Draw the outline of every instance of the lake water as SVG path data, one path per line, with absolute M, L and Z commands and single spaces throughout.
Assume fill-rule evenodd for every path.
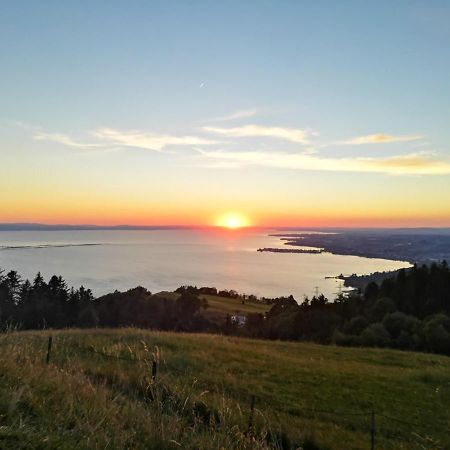
M 241 230 L 186 230 L 106 231 L 89 231 L 0 231 L 0 268 L 17 270 L 22 276 L 32 279 L 39 270 L 47 278 L 53 274 L 63 275 L 70 286 L 84 286 L 92 289 L 95 296 L 116 290 L 122 290 L 141 285 L 153 292 L 175 289 L 181 285 L 214 286 L 221 289 L 234 289 L 241 293 L 254 294 L 260 296 L 276 296 L 293 294 L 300 301 L 304 295 L 312 296 L 316 289 L 333 299 L 339 288 L 340 281 L 324 277 L 353 273 L 362 274 L 408 267 L 409 263 L 351 256 L 340 256 L 327 253 L 319 254 L 300 254 L 257 252 L 260 247 L 284 247 L 279 238 L 268 236 L 269 231 Z

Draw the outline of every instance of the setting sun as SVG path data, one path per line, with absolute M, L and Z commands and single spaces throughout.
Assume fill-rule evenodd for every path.
M 236 229 L 244 227 L 249 226 L 249 222 L 247 218 L 237 213 L 228 213 L 219 218 L 216 225 L 226 228 L 231 229 Z

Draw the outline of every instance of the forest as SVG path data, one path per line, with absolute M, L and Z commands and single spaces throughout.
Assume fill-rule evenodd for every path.
M 162 330 L 217 333 L 255 338 L 314 342 L 350 346 L 383 347 L 439 353 L 450 355 L 450 271 L 446 261 L 401 270 L 394 276 L 379 283 L 371 282 L 363 292 L 354 292 L 348 295 L 341 295 L 331 301 L 322 295 L 304 299 L 300 304 L 291 296 L 272 299 L 259 299 L 255 296 L 241 296 L 236 292 L 207 287 L 184 286 L 169 295 L 153 294 L 143 287 L 137 287 L 124 292 L 117 291 L 97 298 L 93 296 L 91 291 L 82 286 L 78 289 L 70 288 L 62 277 L 54 275 L 46 282 L 39 272 L 32 281 L 23 280 L 16 271 L 0 271 L 0 322 L 3 330 L 12 328 L 19 329 L 118 327 L 133 327 Z M 236 322 L 229 313 L 220 315 L 213 320 L 207 315 L 208 303 L 205 294 L 240 299 L 244 302 L 262 302 L 268 305 L 267 313 L 247 313 L 243 322 Z
M 373 282 L 368 285 L 363 293 L 357 292 L 347 296 L 341 295 L 331 302 L 322 295 L 305 300 L 299 304 L 292 297 L 276 302 L 265 317 L 248 317 L 245 331 L 251 336 L 273 339 L 300 340 L 350 346 L 385 347 L 450 354 L 450 272 L 447 262 L 440 263 L 400 270 L 397 275 L 386 279 L 379 285 Z

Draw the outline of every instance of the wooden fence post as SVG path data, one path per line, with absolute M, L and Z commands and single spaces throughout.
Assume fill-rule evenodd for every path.
M 255 395 L 253 395 L 251 396 L 250 407 L 250 412 L 248 426 L 248 432 L 250 432 L 253 427 L 254 412 L 255 406 Z
M 371 416 L 371 450 L 375 450 L 375 437 L 376 431 L 375 412 L 373 408 L 372 407 Z
M 155 357 L 152 362 L 152 381 L 155 382 L 157 378 L 157 363 L 155 359 Z
M 50 360 L 51 351 L 52 347 L 52 336 L 49 336 L 48 341 L 47 353 L 46 360 L 46 364 L 49 364 Z
M 158 372 L 159 356 L 159 349 L 156 345 L 153 353 L 152 370 L 152 380 L 153 382 L 157 381 Z

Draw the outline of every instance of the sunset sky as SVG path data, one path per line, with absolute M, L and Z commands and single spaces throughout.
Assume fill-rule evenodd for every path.
M 377 2 L 347 1 L 233 1 L 220 2 L 192 1 L 42 1 L 2 1 L 0 7 L 0 192 L 0 222 L 20 222 L 161 225 L 213 225 L 233 213 L 248 225 L 320 226 L 450 226 L 450 1 L 393 1 Z

